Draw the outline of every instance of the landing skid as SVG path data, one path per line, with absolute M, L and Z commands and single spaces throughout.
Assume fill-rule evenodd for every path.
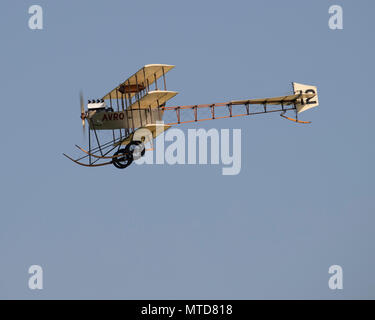
M 88 151 L 81 147 L 76 145 L 77 148 L 86 154 L 85 156 L 77 159 L 74 159 L 67 155 L 62 154 L 70 160 L 80 165 L 87 167 L 95 167 L 104 166 L 109 164 L 113 164 L 116 168 L 123 169 L 128 167 L 133 161 L 138 159 L 144 155 L 146 151 L 142 142 L 138 141 L 132 141 L 124 148 L 120 148 L 111 156 L 106 156 L 113 148 L 106 153 L 101 155 L 97 154 L 98 150 L 94 153 Z M 81 159 L 87 158 L 88 157 L 92 157 L 97 159 L 96 161 L 87 163 L 80 162 Z M 111 159 L 111 161 L 100 163 L 94 163 L 104 159 Z
M 82 166 L 89 167 L 96 167 L 103 166 L 107 165 L 112 164 L 112 161 L 108 162 L 106 162 L 98 164 L 87 164 L 80 162 L 76 160 L 75 160 L 64 153 L 63 154 L 63 155 L 72 161 Z
M 113 159 L 118 157 L 121 155 L 105 156 L 99 156 L 95 154 L 91 153 L 88 151 L 77 145 L 74 145 L 83 152 L 90 156 L 91 156 L 98 159 Z
M 282 112 L 282 114 L 279 115 L 284 118 L 297 123 L 305 124 L 309 124 L 312 122 L 310 121 L 303 121 L 293 118 L 285 116 Z

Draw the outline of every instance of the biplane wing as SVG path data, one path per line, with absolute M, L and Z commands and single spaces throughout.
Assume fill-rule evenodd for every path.
M 156 83 L 157 79 L 163 76 L 172 69 L 175 67 L 173 65 L 161 64 L 150 64 L 143 67 L 130 77 L 115 88 L 105 95 L 102 99 L 106 100 L 109 99 L 116 99 L 121 98 L 122 95 L 126 95 L 132 97 L 140 91 L 150 87 L 150 85 Z
M 179 92 L 171 91 L 166 91 L 159 90 L 155 91 L 151 91 L 149 92 L 131 105 L 130 104 L 129 109 L 138 109 L 157 108 L 163 105 L 169 100 L 175 96 Z

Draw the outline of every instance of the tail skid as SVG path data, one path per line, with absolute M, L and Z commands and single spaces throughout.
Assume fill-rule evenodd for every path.
M 281 112 L 280 116 L 291 121 L 302 124 L 309 124 L 312 122 L 310 121 L 306 121 L 298 120 L 297 118 L 293 118 L 285 116 L 284 113 L 286 112 L 282 113 Z

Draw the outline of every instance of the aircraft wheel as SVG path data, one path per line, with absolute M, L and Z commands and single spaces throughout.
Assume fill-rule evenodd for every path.
M 143 142 L 139 141 L 132 141 L 126 146 L 125 150 L 131 154 L 133 159 L 133 160 L 137 160 L 145 155 L 145 147 Z
M 132 154 L 127 151 L 126 148 L 122 148 L 124 149 L 120 149 L 113 155 L 115 156 L 112 161 L 113 165 L 117 168 L 122 169 L 124 169 L 130 165 L 133 161 L 133 159 Z

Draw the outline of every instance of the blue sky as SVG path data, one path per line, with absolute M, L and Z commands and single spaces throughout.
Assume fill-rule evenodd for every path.
M 372 103 L 375 46 L 373 39 L 375 6 L 373 1 L 138 1 L 8 1 L 2 2 L 0 80 L 2 99 L 1 152 L 0 277 L 0 298 L 45 299 L 78 298 L 131 299 L 177 299 L 184 298 L 259 299 L 264 298 L 307 299 L 375 298 L 374 219 L 374 175 L 373 120 L 375 113 Z M 168 89 L 180 92 L 168 105 L 205 103 L 288 94 L 292 81 L 318 85 L 320 107 L 303 113 L 303 119 L 313 121 L 309 126 L 296 125 L 275 115 L 219 120 L 200 124 L 201 128 L 242 129 L 242 170 L 238 176 L 221 176 L 221 166 L 177 165 L 132 166 L 123 171 L 110 167 L 93 169 L 76 166 L 61 155 L 74 149 L 74 144 L 84 144 L 80 127 L 78 95 L 81 88 L 87 97 L 100 97 L 144 65 L 152 63 L 173 64 L 177 67 L 168 74 Z M 44 30 L 38 31 L 28 29 L 28 7 L 35 3 L 44 9 Z M 328 267 L 334 264 L 342 266 L 344 273 L 344 290 L 333 291 L 328 288 Z M 44 290 L 28 289 L 28 267 L 33 264 L 42 265 L 44 272 Z M 334 4 L 342 5 L 344 12 L 344 30 L 330 30 L 328 8 Z M 181 128 L 195 128 L 193 124 Z

